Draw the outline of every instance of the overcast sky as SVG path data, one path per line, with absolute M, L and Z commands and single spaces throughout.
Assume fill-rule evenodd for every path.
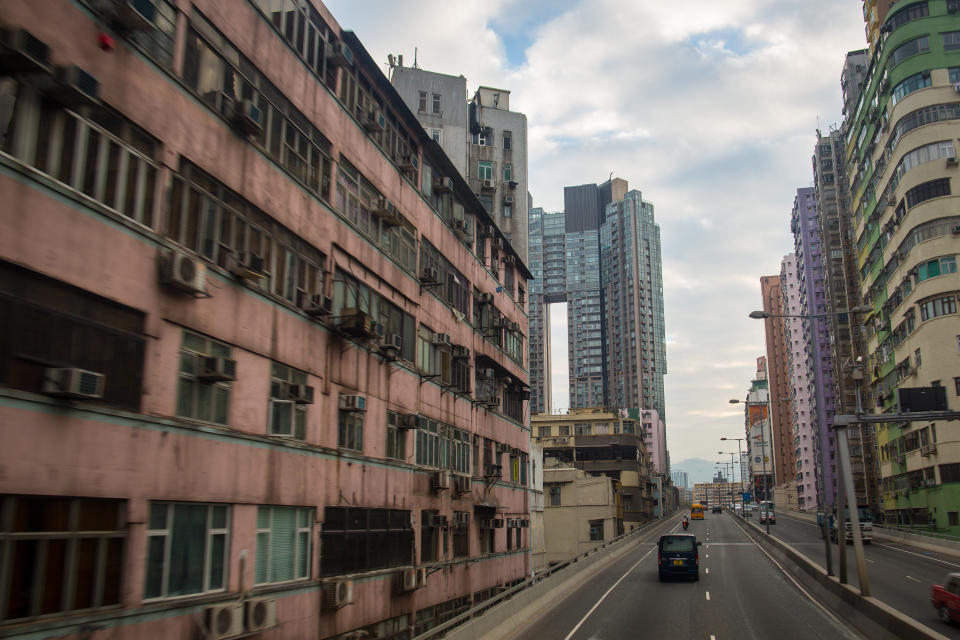
M 343 28 L 355 31 L 375 60 L 385 62 L 388 53 L 403 54 L 406 66 L 413 63 L 415 47 L 420 68 L 466 77 L 470 94 L 480 84 L 511 90 L 511 109 L 528 115 L 529 187 L 535 206 L 561 212 L 564 186 L 605 181 L 612 172 L 653 203 L 661 230 L 667 339 L 666 418 L 668 446 L 673 462 L 692 457 L 722 460 L 720 436 L 738 436 L 744 431 L 742 410 L 726 401 L 744 397 L 755 372 L 755 358 L 765 353 L 762 322 L 748 319 L 747 313 L 761 307 L 760 276 L 779 274 L 781 258 L 793 249 L 788 220 L 797 188 L 810 185 L 816 127 L 827 130 L 841 121 L 840 74 L 846 52 L 866 47 L 860 0 L 535 0 L 330 0 L 325 2 Z

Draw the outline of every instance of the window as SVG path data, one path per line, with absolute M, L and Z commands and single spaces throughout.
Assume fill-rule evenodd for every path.
M 937 317 L 956 313 L 956 301 L 955 297 L 951 295 L 925 301 L 919 304 L 920 308 L 921 321 L 925 321 Z
M 308 3 L 301 3 L 294 0 L 254 0 L 254 3 L 264 15 L 265 19 L 271 22 L 277 33 L 288 44 L 313 72 L 330 87 L 335 87 L 336 71 L 335 65 L 329 64 L 325 65 L 326 54 L 329 48 L 330 30 L 320 14 Z
M 922 183 L 906 192 L 906 199 L 907 207 L 910 208 L 920 203 L 934 198 L 951 194 L 950 182 L 950 178 L 942 178 Z
M 901 99 L 907 95 L 918 90 L 931 86 L 931 80 L 929 72 L 925 72 L 912 75 L 896 85 L 893 90 L 892 97 L 893 104 L 895 104 Z
M 399 414 L 388 410 L 386 416 L 387 420 L 386 427 L 386 457 L 401 460 L 406 460 L 405 449 L 406 432 L 398 427 L 398 422 Z
M 458 473 L 470 474 L 470 447 L 471 437 L 469 432 L 454 427 L 424 416 L 419 416 L 416 434 L 416 464 L 423 466 L 451 470 Z
M 313 517 L 313 509 L 301 507 L 259 506 L 257 516 L 257 528 L 255 584 L 290 581 L 310 577 L 311 537 L 311 528 Z
M 591 541 L 603 541 L 604 537 L 604 525 L 603 520 L 591 520 L 589 523 L 589 535 Z
M 306 405 L 297 403 L 289 398 L 288 384 L 306 385 L 307 379 L 307 374 L 287 366 L 272 362 L 271 369 L 270 399 L 269 420 L 269 433 L 276 435 L 291 436 L 302 441 L 305 437 L 306 421 Z
M 551 434 L 551 427 L 547 426 L 548 427 L 538 427 L 538 436 L 541 437 L 549 437 Z
M 338 447 L 344 449 L 358 451 L 362 451 L 363 447 L 363 422 L 364 418 L 362 412 L 340 410 L 339 415 L 338 442 Z
M 229 507 L 225 505 L 186 503 L 167 503 L 155 502 L 150 504 L 147 538 L 147 562 L 145 598 L 169 597 L 221 590 L 226 586 L 229 525 Z
M 473 134 L 471 143 L 482 146 L 493 146 L 493 133 L 489 127 L 482 127 L 480 131 Z
M 177 398 L 177 416 L 223 425 L 227 424 L 231 385 L 227 381 L 211 382 L 199 378 L 203 370 L 205 357 L 219 357 L 231 359 L 233 350 L 227 345 L 188 331 L 184 331 L 180 353 Z
M 406 510 L 365 508 L 359 507 L 326 507 L 320 542 L 321 564 L 321 576 L 327 576 L 404 566 L 413 564 L 414 536 L 411 520 L 411 512 Z
M 0 585 L 2 621 L 12 620 L 62 612 L 68 612 L 121 604 L 124 550 L 127 533 L 124 501 L 84 498 L 5 495 L 0 498 L 0 550 L 3 554 L 4 571 L 0 575 Z
M 418 112 L 425 113 L 427 109 L 427 93 L 424 91 L 418 91 Z
M 889 16 L 886 22 L 886 26 L 892 31 L 913 20 L 929 15 L 927 1 L 915 3 L 896 12 Z
M 916 277 L 918 283 L 930 278 L 942 275 L 957 273 L 956 257 L 952 256 L 935 259 L 918 265 Z
M 105 110 L 99 110 L 84 117 L 41 100 L 40 96 L 26 85 L 11 88 L 15 102 L 11 105 L 13 117 L 6 130 L 13 133 L 0 139 L 0 150 L 31 166 L 74 191 L 81 193 L 119 215 L 149 227 L 154 224 L 154 205 L 159 166 L 153 159 L 159 151 L 160 145 L 153 137 L 119 115 Z
M 955 377 L 953 379 L 955 387 L 955 395 L 960 396 L 960 377 Z
M 338 267 L 333 280 L 333 317 L 340 317 L 343 309 L 350 308 L 358 309 L 384 325 L 384 335 L 399 335 L 401 339 L 401 357 L 405 360 L 414 361 L 416 357 L 416 325 L 413 316 L 404 312 L 397 306 L 370 289 L 356 278 Z
M 441 107 L 441 95 L 436 93 L 432 94 L 432 114 L 442 114 Z
M 503 178 L 504 182 L 508 182 L 512 181 L 512 165 L 505 162 L 503 170 Z
M 443 529 L 434 522 L 435 518 L 439 515 L 436 511 L 430 510 L 421 511 L 421 536 L 420 563 L 432 562 L 440 560 L 439 549 L 440 539 L 443 535 Z
M 437 129 L 432 129 L 431 132 L 431 138 L 436 142 L 439 144 L 442 144 L 441 137 L 441 130 Z
M 493 163 L 489 161 L 478 161 L 478 179 L 483 180 L 493 180 Z
M 454 526 L 452 531 L 453 545 L 453 554 L 455 558 L 469 556 L 469 531 L 470 533 L 469 520 L 470 516 L 469 512 L 454 512 Z
M 925 35 L 909 41 L 894 49 L 889 59 L 891 66 L 895 66 L 909 57 L 919 53 L 929 51 L 929 37 Z
M 512 132 L 508 131 L 503 131 L 503 149 L 508 150 L 512 149 Z
M 914 353 L 915 365 L 918 369 L 920 367 L 922 363 L 921 358 L 921 351 L 918 347 Z
M 960 31 L 954 31 L 952 32 L 946 32 L 941 34 L 942 36 L 943 47 L 944 51 L 948 51 L 960 49 Z
M 561 485 L 551 485 L 549 488 L 550 502 L 550 506 L 561 506 Z

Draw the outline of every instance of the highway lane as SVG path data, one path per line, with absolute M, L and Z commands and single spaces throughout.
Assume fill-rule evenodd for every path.
M 941 623 L 929 601 L 930 586 L 935 583 L 941 583 L 948 572 L 960 571 L 960 559 L 943 554 L 921 550 L 904 545 L 876 540 L 864 546 L 864 553 L 872 596 L 948 637 L 960 640 L 960 628 Z M 776 524 L 770 526 L 771 535 L 792 546 L 821 567 L 825 566 L 824 545 L 816 524 L 779 511 Z M 847 581 L 855 587 L 859 587 L 859 583 L 853 545 L 846 546 Z M 832 544 L 834 570 L 837 574 L 837 546 Z
M 634 550 L 556 605 L 551 611 L 529 625 L 517 638 L 528 640 L 548 638 L 560 640 L 633 640 L 638 637 L 693 638 L 707 640 L 754 639 L 862 638 L 858 634 L 814 602 L 791 581 L 737 525 L 728 514 L 708 514 L 703 521 L 692 521 L 690 530 L 703 544 L 700 548 L 700 580 L 660 583 L 657 573 L 655 537 L 639 543 Z M 669 530 L 682 531 L 677 516 L 669 521 Z

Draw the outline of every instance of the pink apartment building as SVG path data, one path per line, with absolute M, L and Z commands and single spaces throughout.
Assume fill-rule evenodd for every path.
M 456 169 L 410 113 L 359 41 L 316 0 L 146 0 L 8 1 L 0 15 L 0 496 L 0 636 L 79 638 L 408 638 L 449 618 L 530 573 L 525 301 L 518 286 L 531 276 Z
M 784 334 L 787 349 L 789 386 L 791 390 L 791 404 L 792 443 L 794 448 L 794 469 L 799 509 L 803 511 L 816 511 L 818 504 L 818 480 L 819 456 L 813 414 L 813 399 L 808 386 L 810 374 L 806 359 L 807 339 L 801 317 L 783 318 Z M 799 316 L 803 314 L 796 255 L 790 254 L 782 258 L 780 280 L 783 314 Z

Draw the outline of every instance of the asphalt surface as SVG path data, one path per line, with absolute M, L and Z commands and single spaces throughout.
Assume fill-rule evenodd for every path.
M 692 521 L 689 529 L 703 544 L 700 548 L 700 581 L 659 582 L 657 569 L 656 536 L 640 541 L 635 549 L 588 581 L 578 590 L 559 602 L 551 611 L 526 626 L 516 638 L 527 640 L 634 640 L 638 638 L 693 638 L 705 640 L 749 639 L 782 640 L 819 638 L 842 639 L 863 638 L 813 601 L 739 528 L 732 515 L 706 513 L 704 521 Z M 682 531 L 678 515 L 670 517 L 664 531 Z
M 931 552 L 900 544 L 876 540 L 864 546 L 867 574 L 872 596 L 943 635 L 960 640 L 960 627 L 940 622 L 929 598 L 931 585 L 943 583 L 947 573 L 960 571 L 960 559 L 948 555 Z M 770 526 L 770 534 L 788 544 L 820 566 L 825 567 L 825 551 L 819 528 L 813 523 L 778 511 L 776 524 Z M 847 583 L 859 588 L 859 582 L 853 545 L 846 544 Z M 836 543 L 831 545 L 835 575 L 839 575 Z M 759 525 L 759 518 L 754 514 L 752 522 Z

